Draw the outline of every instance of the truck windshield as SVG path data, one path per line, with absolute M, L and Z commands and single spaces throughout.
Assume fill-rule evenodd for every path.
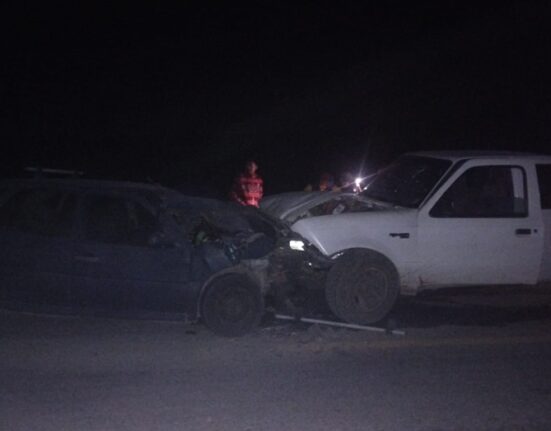
M 405 156 L 399 158 L 379 173 L 377 175 L 363 193 L 365 197 L 399 206 L 411 208 L 418 208 L 428 194 L 442 177 L 452 164 L 449 160 L 425 157 L 411 156 Z

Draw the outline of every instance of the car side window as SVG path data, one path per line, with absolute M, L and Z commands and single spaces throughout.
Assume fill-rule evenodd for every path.
M 536 167 L 540 194 L 541 208 L 544 209 L 551 209 L 551 164 L 538 164 Z
M 25 189 L 17 192 L 7 199 L 0 209 L 0 226 L 11 228 L 21 231 L 49 236 L 71 237 L 76 207 L 76 198 L 74 194 L 52 189 L 41 188 L 39 189 Z
M 9 192 L 13 190 L 8 187 L 1 187 L 0 190 L 0 202 L 2 202 L 5 195 L 8 195 Z
M 438 218 L 498 218 L 525 217 L 527 213 L 526 183 L 524 169 L 514 166 L 482 166 L 471 168 L 464 172 L 444 194 L 430 211 L 430 216 Z
M 85 227 L 85 239 L 100 242 L 114 244 L 122 244 L 138 246 L 147 246 L 150 238 L 157 228 L 157 223 L 155 217 L 144 207 L 139 203 L 119 197 L 113 196 L 93 196 L 88 199 L 87 206 L 87 221 Z

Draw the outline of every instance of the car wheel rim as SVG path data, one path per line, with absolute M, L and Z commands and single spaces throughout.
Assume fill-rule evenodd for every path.
M 361 277 L 355 282 L 355 288 L 350 289 L 350 296 L 348 299 L 360 312 L 369 312 L 379 307 L 385 301 L 388 290 L 388 280 L 385 273 L 375 268 L 369 268 L 369 269 L 362 271 Z
M 243 295 L 238 292 L 230 292 L 219 299 L 216 304 L 216 310 L 217 314 L 222 321 L 233 323 L 239 322 L 247 317 L 251 308 L 248 300 Z

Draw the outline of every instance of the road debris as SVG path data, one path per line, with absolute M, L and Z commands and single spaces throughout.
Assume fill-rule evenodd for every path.
M 311 318 L 290 316 L 286 315 L 279 314 L 275 314 L 275 318 L 282 320 L 286 320 L 298 322 L 326 325 L 359 330 L 387 333 L 393 335 L 405 335 L 405 331 L 397 329 L 386 328 L 361 325 L 341 322 L 337 322 L 328 320 Z

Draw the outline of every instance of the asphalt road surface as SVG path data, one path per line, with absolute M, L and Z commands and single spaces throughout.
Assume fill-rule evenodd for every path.
M 0 430 L 252 430 L 386 430 L 390 431 L 483 430 L 551 430 L 551 293 L 536 291 L 530 294 L 482 295 L 471 293 L 424 298 L 400 304 L 391 317 L 393 323 L 407 332 L 404 337 L 291 323 L 266 325 L 255 333 L 235 340 L 216 337 L 200 325 L 187 325 L 177 322 L 51 316 L 0 310 Z

